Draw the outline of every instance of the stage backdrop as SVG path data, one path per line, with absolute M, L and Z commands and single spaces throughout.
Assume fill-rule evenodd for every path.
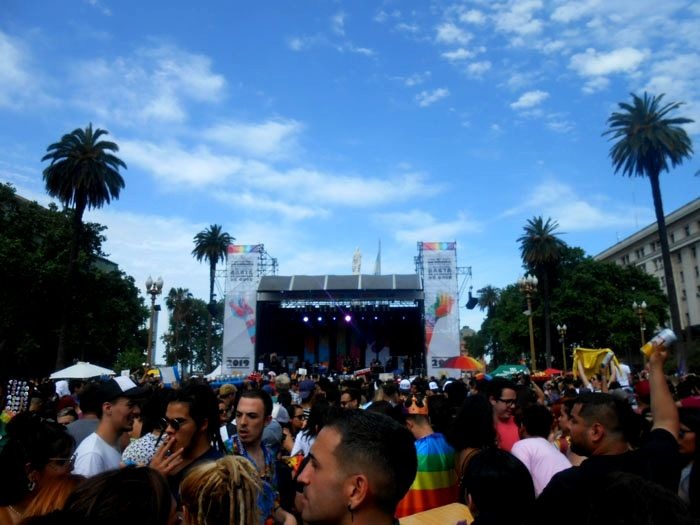
M 424 242 L 418 244 L 422 263 L 423 282 L 425 298 L 425 346 L 428 376 L 437 375 L 441 370 L 443 361 L 450 357 L 458 356 L 460 351 L 458 307 L 458 286 L 456 262 L 456 242 Z
M 227 275 L 224 322 L 223 356 L 222 363 L 222 375 L 242 374 L 247 375 L 254 371 L 256 367 L 255 362 L 256 306 L 257 290 L 260 278 L 258 268 L 262 247 L 258 245 L 232 245 L 228 247 L 227 260 Z

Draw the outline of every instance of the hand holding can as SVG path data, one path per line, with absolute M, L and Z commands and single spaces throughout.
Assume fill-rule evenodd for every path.
M 647 359 L 653 352 L 655 347 L 663 346 L 667 351 L 677 340 L 675 333 L 671 329 L 665 328 L 657 334 L 640 349 L 641 352 L 646 355 Z

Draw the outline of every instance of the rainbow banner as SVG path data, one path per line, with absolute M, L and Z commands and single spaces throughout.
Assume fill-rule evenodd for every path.
M 458 314 L 458 287 L 456 257 L 456 242 L 424 242 L 418 244 L 422 269 L 424 295 L 425 339 L 425 350 L 428 376 L 436 375 L 441 371 L 443 362 L 448 358 L 458 356 L 460 352 L 459 321 Z
M 222 362 L 222 375 L 238 374 L 247 376 L 255 370 L 256 311 L 257 289 L 260 278 L 259 266 L 262 249 L 262 245 L 230 245 L 227 251 L 227 269 Z

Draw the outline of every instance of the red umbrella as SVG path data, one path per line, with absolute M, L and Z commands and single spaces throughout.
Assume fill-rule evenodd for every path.
M 463 370 L 483 370 L 484 365 L 474 358 L 470 356 L 461 355 L 459 356 L 452 357 L 443 362 L 441 368 L 449 368 Z
M 544 373 L 551 376 L 560 375 L 562 374 L 562 370 L 554 368 L 549 368 L 545 369 Z

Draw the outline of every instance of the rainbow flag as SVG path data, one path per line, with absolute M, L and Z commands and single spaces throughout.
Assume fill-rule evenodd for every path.
M 456 242 L 422 242 L 422 249 L 426 251 L 434 251 L 455 250 L 456 248 Z
M 261 245 L 257 244 L 258 245 L 229 245 L 227 249 L 227 254 L 240 254 L 260 252 L 261 250 Z

